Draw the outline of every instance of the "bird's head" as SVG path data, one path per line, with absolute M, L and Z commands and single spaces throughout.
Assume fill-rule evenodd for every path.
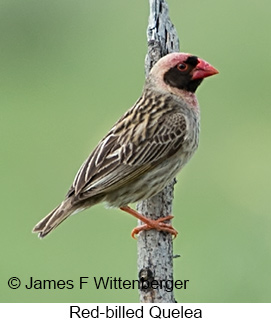
M 194 93 L 204 78 L 217 74 L 218 72 L 214 67 L 202 59 L 201 59 L 196 56 L 186 53 L 171 53 L 161 58 L 153 67 L 150 72 L 149 77 L 154 80 L 155 84 L 164 89 L 172 88 L 174 93 L 177 90 L 182 90 Z

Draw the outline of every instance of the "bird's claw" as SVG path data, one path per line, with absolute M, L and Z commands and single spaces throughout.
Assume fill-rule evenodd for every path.
M 178 233 L 170 224 L 163 222 L 172 219 L 173 217 L 172 215 L 168 215 L 170 216 L 163 217 L 156 220 L 152 220 L 148 219 L 149 224 L 144 224 L 136 227 L 132 230 L 131 234 L 132 238 L 136 239 L 135 235 L 137 235 L 142 231 L 144 231 L 154 229 L 158 231 L 162 231 L 170 233 L 174 236 L 174 240 L 177 237 Z

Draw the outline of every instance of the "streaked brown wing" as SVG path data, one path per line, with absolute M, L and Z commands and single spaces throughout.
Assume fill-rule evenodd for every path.
M 171 156 L 180 149 L 185 137 L 187 130 L 187 126 L 184 116 L 180 113 L 171 113 L 170 115 L 163 113 L 151 115 L 145 112 L 143 117 L 138 110 L 134 115 L 129 111 L 112 129 L 105 138 L 101 141 L 93 152 L 81 167 L 76 176 L 68 195 L 75 193 L 75 195 L 85 193 L 89 196 L 115 189 L 131 182 L 141 175 L 149 170 L 165 159 Z

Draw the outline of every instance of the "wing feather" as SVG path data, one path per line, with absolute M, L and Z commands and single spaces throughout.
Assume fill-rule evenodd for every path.
M 107 136 L 103 138 L 93 152 L 83 164 L 79 170 L 69 191 L 68 196 L 73 194 L 80 195 L 85 198 L 112 190 L 127 184 L 133 181 L 140 176 L 154 167 L 162 161 L 176 153 L 179 150 L 185 139 L 187 131 L 187 123 L 185 118 L 180 109 L 176 107 L 171 110 L 150 106 L 151 114 L 146 111 L 149 108 L 142 109 L 142 103 L 139 99 L 137 104 L 132 108 L 116 123 Z M 164 101 L 160 104 L 167 104 Z

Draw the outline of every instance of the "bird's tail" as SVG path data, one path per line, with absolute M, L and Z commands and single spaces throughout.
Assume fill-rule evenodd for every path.
M 32 231 L 34 233 L 38 233 L 39 238 L 43 238 L 48 234 L 60 224 L 69 216 L 77 211 L 75 207 L 72 204 L 70 199 L 69 198 L 65 200 L 45 217 L 39 222 L 35 226 Z

